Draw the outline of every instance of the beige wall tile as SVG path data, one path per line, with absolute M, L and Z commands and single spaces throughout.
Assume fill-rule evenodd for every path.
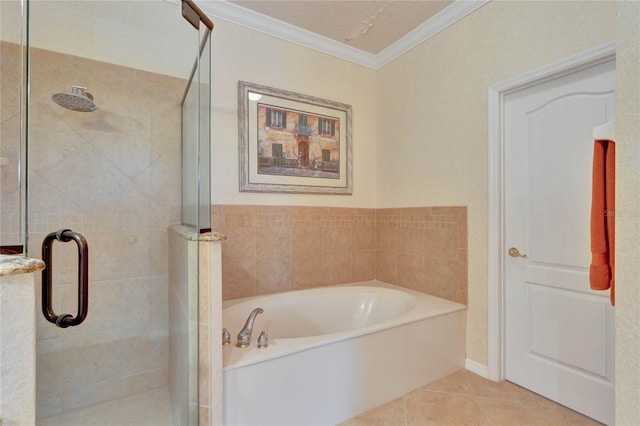
M 258 214 L 263 214 L 263 206 L 253 205 L 224 205 L 222 206 L 224 213 L 225 217 L 234 216 L 248 216 Z
M 425 281 L 425 271 L 424 258 L 420 255 L 416 255 L 399 253 L 397 256 L 397 284 L 406 288 L 421 291 L 423 291 L 423 284 Z
M 432 207 L 431 210 L 431 214 L 434 216 L 457 216 L 466 208 L 464 207 Z
M 289 216 L 296 212 L 296 207 L 290 206 L 263 206 L 262 214 L 266 215 L 270 215 Z
M 311 207 L 301 206 L 296 208 L 299 215 L 320 215 L 324 216 L 328 215 L 329 211 L 329 207 Z
M 467 296 L 466 207 L 421 207 L 386 209 L 356 209 L 327 207 L 249 206 L 245 210 L 240 206 L 220 206 L 216 211 L 242 218 L 243 225 L 228 229 L 229 239 L 223 260 L 223 293 L 225 298 L 271 293 L 331 284 L 377 279 L 465 303 Z M 240 258 L 245 258 L 244 267 L 239 267 Z M 227 217 L 223 217 L 219 222 L 228 223 Z M 228 253 L 234 254 L 238 258 L 232 259 Z M 246 272 L 253 267 L 253 275 Z M 251 247 L 255 244 L 254 258 Z M 251 258 L 255 259 L 255 265 L 251 263 Z
M 256 286 L 256 257 L 234 258 L 223 255 L 222 280 L 223 278 L 223 299 L 231 299 L 250 296 L 255 294 Z
M 109 401 L 123 397 L 124 379 L 120 378 L 91 384 L 78 388 L 74 388 L 62 387 L 60 402 L 62 412 L 73 410 L 102 402 Z
M 198 424 L 203 425 L 209 425 L 210 423 L 210 407 L 204 406 L 200 405 L 202 406 L 199 406 L 198 418 L 199 420 Z
M 160 368 L 162 369 L 152 370 L 125 378 L 124 389 L 124 395 L 131 395 L 166 386 L 168 382 L 168 372 L 166 368 Z
M 379 226 L 376 231 L 376 240 L 377 248 L 382 250 L 389 251 L 397 251 L 397 230 L 395 227 L 385 226 Z
M 291 229 L 286 227 L 282 227 L 269 227 L 257 229 L 255 233 L 256 256 L 291 256 L 292 236 Z
M 256 260 L 256 294 L 267 294 L 286 291 L 290 291 L 292 287 L 291 280 L 292 266 L 291 262 L 292 260 L 291 256 L 270 256 L 268 257 L 258 257 Z
M 198 297 L 197 306 L 197 321 L 202 324 L 209 324 L 211 315 L 211 291 L 212 285 L 208 279 L 208 275 L 204 273 L 200 273 L 199 280 L 200 282 L 198 286 L 197 297 Z M 209 262 L 201 262 L 199 271 L 209 271 Z M 201 243 L 200 254 L 201 259 L 208 259 L 208 256 L 202 254 L 202 245 Z M 191 317 L 190 320 L 196 320 L 196 318 Z M 214 291 L 218 290 L 214 286 Z
M 354 249 L 352 256 L 352 278 L 354 282 L 371 280 L 376 278 L 376 249 Z
M 209 326 L 204 324 L 199 324 L 198 331 L 198 350 L 199 354 L 198 361 L 198 395 L 199 403 L 209 403 L 211 396 L 211 376 L 212 372 L 210 358 L 211 349 L 210 338 L 211 338 Z M 217 333 L 214 337 L 218 337 Z
M 459 291 L 457 285 L 457 270 L 458 266 L 456 261 L 439 261 L 425 257 L 425 272 L 426 278 L 423 289 L 423 292 L 450 300 L 456 300 L 456 295 Z
M 330 207 L 328 210 L 328 215 L 331 216 L 353 216 L 357 214 L 357 209 L 353 208 L 342 208 Z
M 323 242 L 322 248 L 324 252 L 329 252 L 335 250 L 351 250 L 352 246 L 351 228 L 344 226 L 324 226 L 322 230 Z
M 424 234 L 423 229 L 409 228 L 397 228 L 397 251 L 400 253 L 419 255 L 424 254 Z
M 322 246 L 323 236 L 321 228 L 310 227 L 302 223 L 294 223 L 292 226 L 292 249 L 294 253 L 299 252 L 317 251 L 322 250 Z
M 430 258 L 440 260 L 453 260 L 457 259 L 457 230 L 448 228 L 430 228 L 428 229 L 424 229 L 424 256 Z
M 366 226 L 364 227 L 355 227 L 351 229 L 352 235 L 352 241 L 354 249 L 376 249 L 376 230 L 375 226 Z
M 337 250 L 335 251 L 325 251 L 323 254 L 323 274 L 324 280 L 323 284 L 328 285 L 347 283 L 352 282 L 352 258 L 351 260 L 352 250 Z
M 222 248 L 223 256 L 230 258 L 251 258 L 256 256 L 256 233 L 254 228 L 233 228 L 227 230 L 226 233 L 227 239 L 222 244 Z
M 359 216 L 364 216 L 375 219 L 376 215 L 376 209 L 367 209 L 359 208 L 357 209 L 356 210 L 356 215 Z
M 377 212 L 378 216 L 401 216 L 403 213 L 403 209 L 399 208 L 386 208 L 382 209 L 378 209 Z
M 394 251 L 377 250 L 376 259 L 376 278 L 381 281 L 393 284 L 397 284 L 397 253 Z
M 457 240 L 459 248 L 467 248 L 468 242 L 468 217 L 467 210 L 465 207 L 462 212 L 458 215 L 457 220 Z
M 324 276 L 322 251 L 314 251 L 312 252 L 294 252 L 292 260 L 292 289 L 297 290 L 318 286 L 324 284 Z
M 59 364 L 60 378 L 60 385 L 62 389 L 81 389 L 88 384 L 94 383 L 117 378 L 125 368 L 124 362 L 125 354 L 124 344 L 120 330 L 114 330 L 106 332 L 99 332 L 66 337 L 61 340 L 60 358 L 65 360 Z
M 401 209 L 402 213 L 402 216 L 418 216 L 423 217 L 432 215 L 432 209 L 434 208 L 428 207 L 409 207 L 411 208 L 407 208 Z
M 125 329 L 124 332 L 125 344 L 123 344 L 123 351 L 124 359 L 123 366 L 121 371 L 125 372 L 129 375 L 156 369 L 163 368 L 168 365 L 168 349 L 169 341 L 168 336 L 158 335 L 154 335 L 149 331 L 152 327 L 149 326 L 145 327 L 136 327 Z

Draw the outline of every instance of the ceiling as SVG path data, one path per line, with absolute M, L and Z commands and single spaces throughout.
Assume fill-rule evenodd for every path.
M 213 18 L 220 18 L 342 58 L 377 70 L 400 55 L 488 2 L 487 0 L 296 0 L 195 0 L 199 7 Z
M 300 0 L 296 1 L 268 0 L 237 0 L 230 2 L 237 5 L 288 23 L 295 26 L 373 54 L 377 54 L 426 21 L 452 3 L 452 1 L 406 1 L 344 0 L 340 1 L 330 0 L 318 1 Z

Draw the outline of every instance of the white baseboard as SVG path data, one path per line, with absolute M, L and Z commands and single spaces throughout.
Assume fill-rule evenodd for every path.
M 467 358 L 465 361 L 465 369 L 478 375 L 486 379 L 489 379 L 488 367 L 487 366 L 473 360 Z

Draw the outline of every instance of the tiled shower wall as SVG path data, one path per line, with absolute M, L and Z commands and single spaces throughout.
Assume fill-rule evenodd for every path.
M 225 233 L 228 238 L 223 244 L 223 299 L 228 299 L 336 284 L 375 279 L 467 304 L 467 207 L 437 207 L 386 209 L 237 205 L 219 205 L 213 207 L 213 229 Z
M 31 57 L 29 168 L 29 255 L 39 257 L 40 244 L 47 233 L 66 227 L 82 233 L 88 241 L 90 291 L 87 321 L 76 328 L 60 329 L 44 320 L 37 310 L 37 394 L 38 416 L 43 417 L 167 385 L 168 357 L 168 296 L 167 226 L 180 220 L 180 101 L 186 81 L 133 69 L 32 48 Z M 55 284 L 54 307 L 57 313 L 76 313 L 76 246 L 72 243 L 55 242 L 53 268 Z M 95 112 L 83 113 L 63 109 L 51 101 L 52 93 L 70 90 L 73 84 L 85 85 L 95 98 L 98 108 Z M 16 128 L 17 114 L 2 121 L 4 139 Z

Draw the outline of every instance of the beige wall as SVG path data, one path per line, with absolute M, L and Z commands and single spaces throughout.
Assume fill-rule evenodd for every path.
M 616 112 L 617 162 L 617 172 L 616 241 L 616 424 L 623 425 L 637 424 L 640 420 L 640 205 L 640 6 L 640 2 L 618 2 L 617 49 L 617 108 Z
M 532 69 L 615 39 L 616 6 L 614 2 L 491 2 L 407 53 L 378 72 L 378 101 L 379 117 L 385 116 L 378 127 L 378 207 L 434 205 L 468 205 L 469 245 L 469 293 L 467 357 L 482 364 L 487 364 L 487 181 L 487 89 L 491 85 Z
M 213 81 L 212 108 L 213 112 L 212 145 L 212 200 L 214 204 L 249 204 L 303 206 L 325 206 L 371 208 L 375 207 L 377 198 L 376 177 L 376 79 L 373 71 L 319 52 L 216 19 L 212 45 L 212 69 Z M 237 85 L 239 80 L 255 83 L 349 104 L 353 106 L 353 180 L 353 196 L 295 195 L 243 193 L 238 192 L 238 174 Z

